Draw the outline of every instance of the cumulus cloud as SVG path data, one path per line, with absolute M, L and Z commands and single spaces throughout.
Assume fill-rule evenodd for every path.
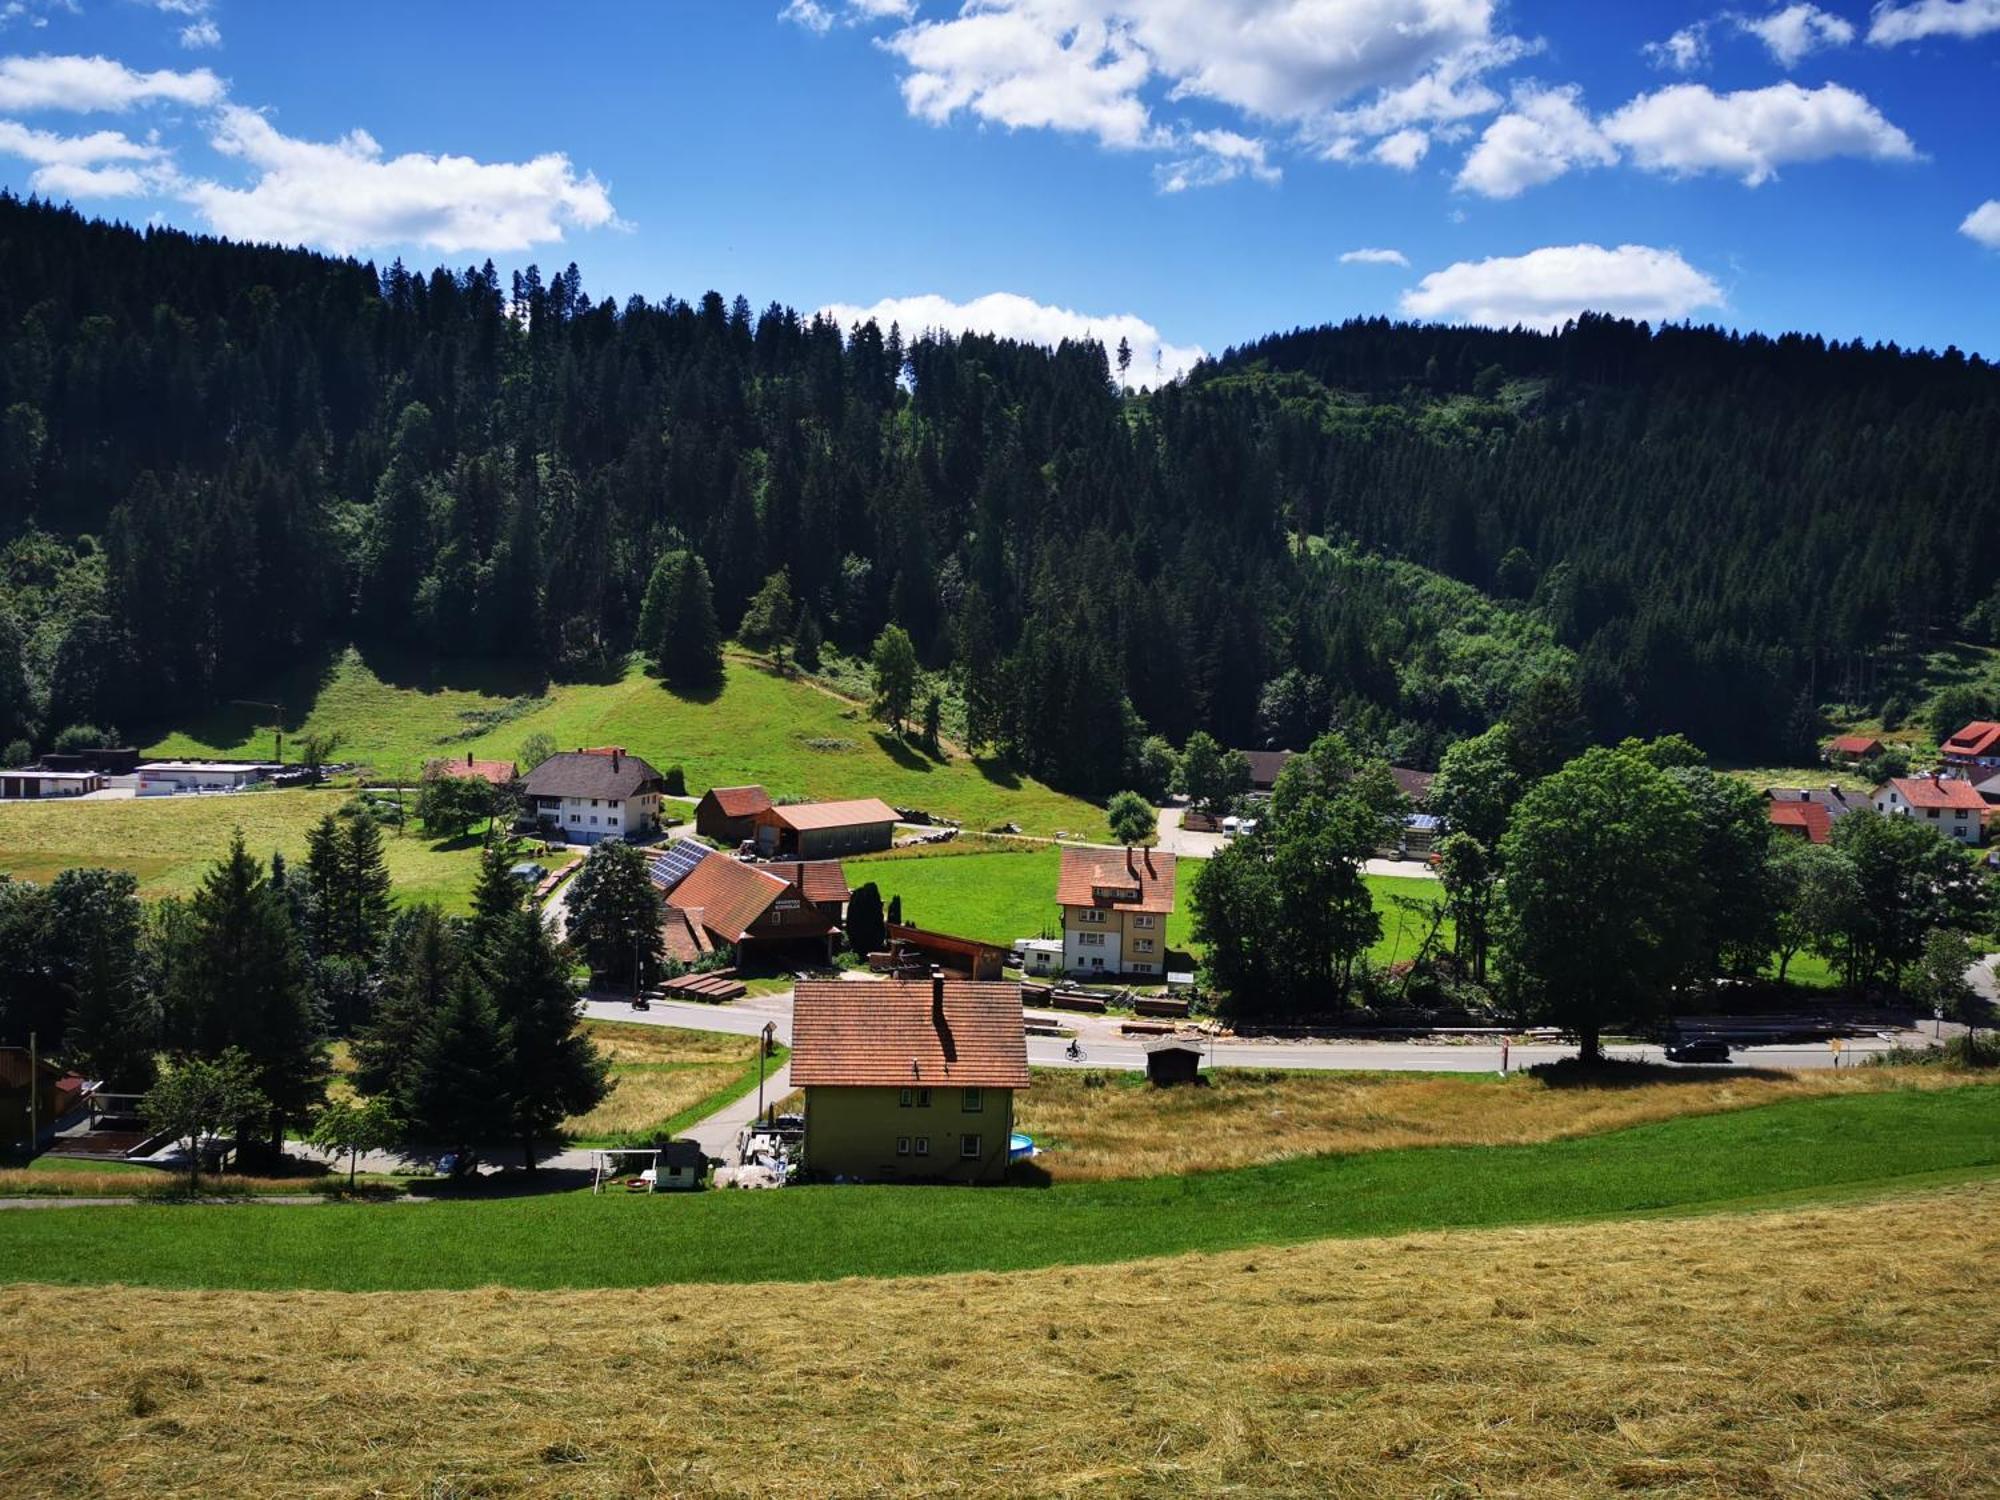
M 1886 160 L 1912 160 L 1918 154 L 1908 135 L 1885 119 L 1865 97 L 1835 83 L 1810 91 L 1790 82 L 1720 95 L 1703 85 L 1679 84 L 1634 99 L 1602 121 L 1603 136 L 1630 153 L 1635 166 L 1683 177 L 1713 171 L 1734 175 L 1752 187 L 1770 180 L 1782 165 L 1849 156 Z
M 1425 131 L 1409 127 L 1379 140 L 1370 154 L 1378 162 L 1406 171 L 1413 170 L 1429 149 L 1430 137 Z
M 2000 199 L 1988 200 L 1968 214 L 1959 227 L 1959 232 L 1991 249 L 2000 250 Z
M 1247 174 L 1260 182 L 1277 183 L 1283 174 L 1268 161 L 1266 142 L 1223 129 L 1188 132 L 1178 143 L 1185 154 L 1155 168 L 1155 180 L 1162 192 L 1173 193 L 1193 188 L 1217 185 Z
M 1855 27 L 1845 19 L 1809 3 L 1793 3 L 1762 17 L 1737 16 L 1733 18 L 1740 30 L 1759 39 L 1779 64 L 1789 70 L 1814 51 L 1848 45 L 1855 39 Z
M 1359 248 L 1342 253 L 1338 258 L 1341 264 L 1390 265 L 1407 268 L 1411 262 L 1401 251 L 1390 248 Z
M 1878 3 L 1872 11 L 1868 40 L 1873 45 L 1885 47 L 1936 37 L 1970 39 L 2000 30 L 2000 0 L 1916 0 L 1908 4 Z
M 1491 112 L 1502 100 L 1479 76 L 1530 51 L 1528 44 L 1493 32 L 1496 0 L 962 0 L 955 14 L 926 19 L 894 0 L 791 0 L 781 15 L 818 32 L 857 15 L 893 18 L 898 24 L 878 44 L 902 65 L 901 92 L 911 114 L 936 125 L 963 118 L 1014 129 L 1049 129 L 1088 135 L 1112 149 L 1184 154 L 1191 130 L 1161 110 L 1196 98 L 1232 109 L 1251 122 L 1289 126 L 1300 142 L 1335 160 L 1372 158 L 1396 166 L 1412 166 L 1431 140 L 1410 133 Z M 1234 176 L 1215 161 L 1189 166 L 1178 160 L 1158 172 L 1163 185 L 1191 186 Z
M 1413 317 L 1455 321 L 1498 327 L 1524 326 L 1542 328 L 1557 326 L 1589 310 L 1654 322 L 1682 318 L 1699 309 L 1723 306 L 1722 288 L 1672 250 L 1628 244 L 1609 249 L 1589 243 L 1541 248 L 1520 256 L 1461 262 L 1429 274 L 1399 299 L 1402 310 Z
M 0 152 L 37 164 L 29 179 L 30 189 L 46 197 L 74 200 L 139 195 L 170 177 L 166 149 L 152 142 L 134 141 L 120 131 L 102 130 L 79 136 L 66 136 L 25 126 L 17 121 L 0 120 Z
M 1153 325 L 1132 314 L 1092 316 L 1011 293 L 993 293 L 960 303 L 935 294 L 883 299 L 872 305 L 832 304 L 819 310 L 845 327 L 872 320 L 885 330 L 893 323 L 900 326 L 906 337 L 933 330 L 948 333 L 979 332 L 1052 347 L 1066 340 L 1093 340 L 1114 351 L 1122 338 L 1133 348 L 1133 362 L 1128 378 L 1134 386 L 1151 387 L 1176 379 L 1206 355 L 1201 347 L 1167 344 Z
M 1554 89 L 1525 84 L 1517 89 L 1509 111 L 1489 124 L 1459 173 L 1455 185 L 1493 198 L 1509 198 L 1578 167 L 1607 166 L 1618 161 L 1618 153 L 1583 107 L 1580 90 L 1573 85 Z
M 385 159 L 379 145 L 360 129 L 333 143 L 288 138 L 254 110 L 230 105 L 217 114 L 210 143 L 216 151 L 250 166 L 257 176 L 248 188 L 207 181 L 187 182 L 181 192 L 219 233 L 250 240 L 313 243 L 345 254 L 378 245 L 415 244 L 449 255 L 473 250 L 508 251 L 562 238 L 566 227 L 596 228 L 617 222 L 607 189 L 592 173 L 577 174 L 567 157 L 553 152 L 518 163 L 481 162 L 469 157 L 412 153 Z
M 19 111 L 123 112 L 142 104 L 160 102 L 204 108 L 221 102 L 225 91 L 221 80 L 207 68 L 182 72 L 166 69 L 140 73 L 104 56 L 41 56 L 0 58 L 0 109 Z
M 149 0 L 154 9 L 184 21 L 177 36 L 181 45 L 189 49 L 205 49 L 221 46 L 221 32 L 213 18 L 213 0 Z
M 1674 32 L 1662 42 L 1645 43 L 1641 51 L 1653 67 L 1683 73 L 1695 71 L 1706 66 L 1710 56 L 1707 22 L 1695 22 Z

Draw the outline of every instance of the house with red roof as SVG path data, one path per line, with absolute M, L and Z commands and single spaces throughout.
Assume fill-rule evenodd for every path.
M 1924 820 L 1943 835 L 1967 844 L 1984 843 L 1989 805 L 1970 781 L 1934 774 L 1927 777 L 1894 778 L 1876 789 L 1872 801 L 1878 813 Z
M 755 837 L 757 818 L 772 809 L 773 802 L 765 788 L 758 785 L 709 788 L 697 803 L 695 821 L 697 833 L 720 844 L 734 845 Z
M 1129 975 L 1156 979 L 1165 972 L 1166 925 L 1175 903 L 1176 856 L 1151 848 L 1065 847 L 1061 852 L 1057 896 L 1063 930 L 1063 966 L 1072 975 L 1101 978 Z
M 1974 721 L 1946 739 L 1941 747 L 1942 758 L 1949 764 L 1960 767 L 2000 769 L 2000 722 Z
M 838 801 L 802 803 L 769 807 L 755 816 L 757 849 L 761 855 L 824 859 L 890 848 L 899 812 L 876 798 Z
M 1872 805 L 1867 795 L 1833 784 L 1823 788 L 1771 787 L 1766 789 L 1769 821 L 1775 829 L 1821 845 L 1830 842 L 1832 825 L 1851 813 L 1870 809 Z
M 464 779 L 482 780 L 497 788 L 505 788 L 519 779 L 518 766 L 511 761 L 475 759 L 470 751 L 462 758 L 442 758 L 428 763 L 441 775 Z
M 1010 1157 L 1015 1092 L 1030 1084 L 1019 984 L 947 978 L 940 969 L 927 980 L 878 982 L 801 981 L 794 992 L 790 1081 L 805 1091 L 805 1168 L 815 1179 L 993 1182 L 1004 1180 Z
M 1881 753 L 1884 748 L 1882 741 L 1877 737 L 1859 734 L 1836 736 L 1825 748 L 1825 758 L 1831 763 L 1853 764 Z
M 792 949 L 821 961 L 832 954 L 850 893 L 843 869 L 837 861 L 799 861 L 753 865 L 686 840 L 674 840 L 665 853 L 648 863 L 653 880 L 664 889 L 663 943 L 670 956 L 691 964 L 721 945 L 733 946 L 742 957 L 775 956 Z

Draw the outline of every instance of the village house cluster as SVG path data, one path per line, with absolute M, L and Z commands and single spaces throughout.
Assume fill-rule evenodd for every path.
M 1831 783 L 1822 787 L 1770 787 L 1766 793 L 1771 824 L 1779 831 L 1820 845 L 1830 842 L 1835 824 L 1857 810 L 1871 810 L 1879 815 L 1920 819 L 1945 836 L 1970 847 L 1986 844 L 1995 807 L 2000 807 L 2000 723 L 1974 720 L 1946 739 L 1941 746 L 1938 765 L 1921 773 L 1888 777 L 1866 794 Z M 1825 752 L 1829 764 L 1855 768 L 1882 755 L 1890 747 L 1873 735 L 1847 735 L 1830 740 Z

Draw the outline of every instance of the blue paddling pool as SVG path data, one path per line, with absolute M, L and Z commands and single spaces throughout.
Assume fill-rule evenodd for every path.
M 1016 1161 L 1031 1158 L 1036 1154 L 1036 1148 L 1031 1136 L 1018 1132 L 1010 1133 L 1009 1146 L 1009 1161 Z

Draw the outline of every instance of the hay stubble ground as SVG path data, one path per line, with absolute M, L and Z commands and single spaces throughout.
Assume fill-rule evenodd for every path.
M 820 1285 L 687 1286 L 614 1292 L 234 1293 L 7 1287 L 0 1298 L 0 1491 L 13 1496 L 162 1495 L 1158 1494 L 1831 1496 L 1980 1494 L 2000 1465 L 2000 1185 L 1986 1183 L 1807 1210 L 1340 1241 L 1095 1267 Z

